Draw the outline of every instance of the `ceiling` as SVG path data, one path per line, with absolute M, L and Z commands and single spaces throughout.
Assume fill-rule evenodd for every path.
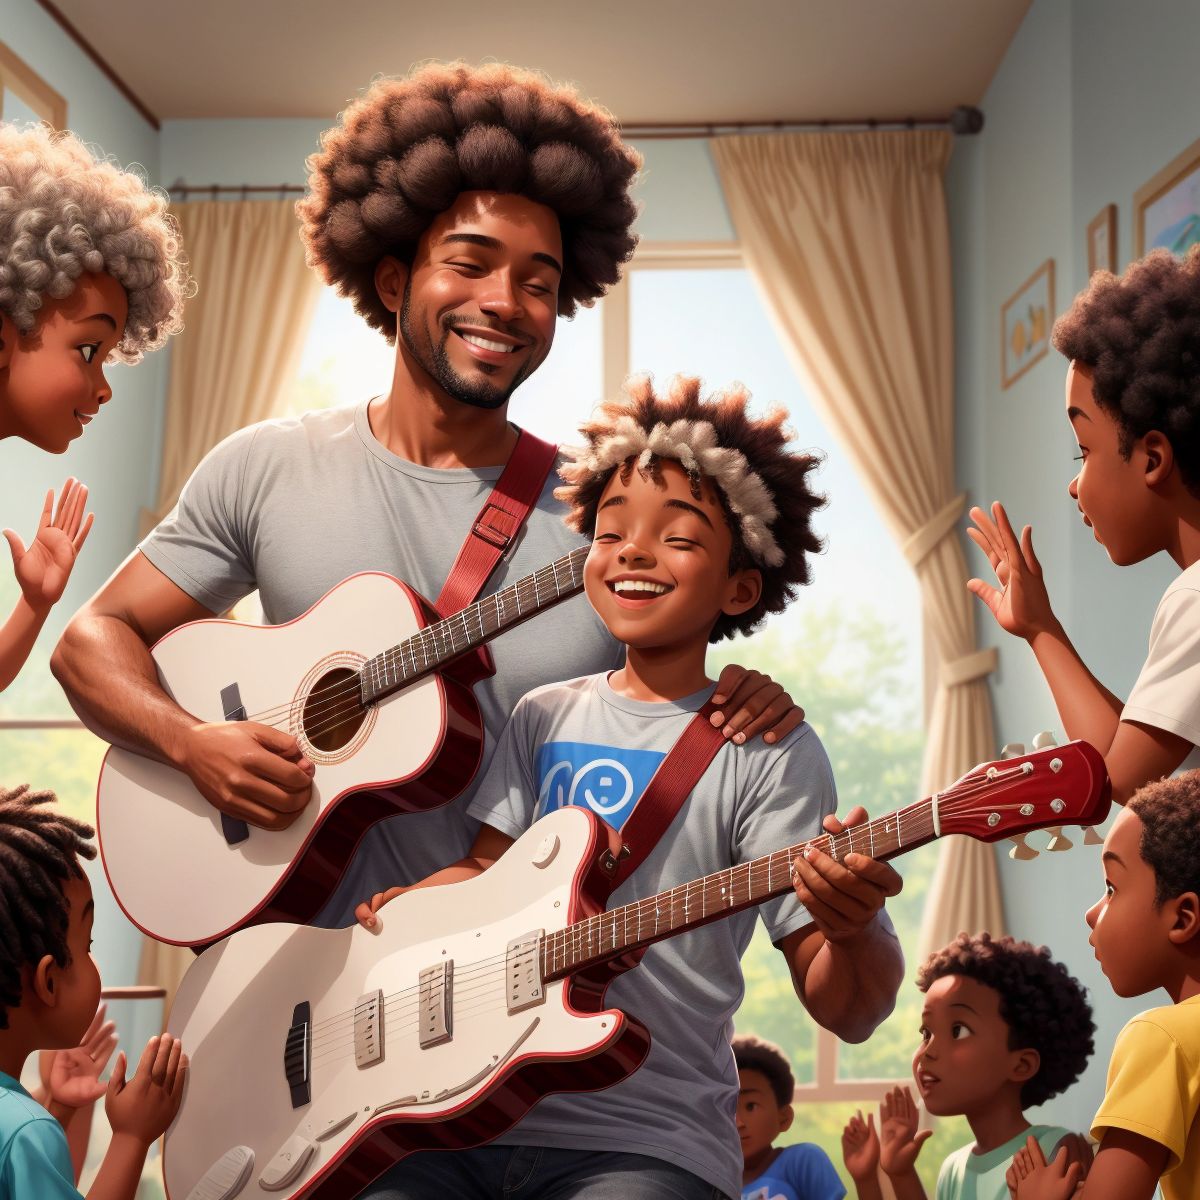
M 500 59 L 540 69 L 606 105 L 626 125 L 945 117 L 958 104 L 979 104 L 1031 0 L 646 0 L 610 0 L 586 5 L 568 0 L 514 0 L 488 5 L 466 2 L 419 5 L 411 0 L 174 0 L 55 0 L 55 6 L 156 118 L 331 117 L 379 74 L 403 74 L 411 65 L 431 58 Z

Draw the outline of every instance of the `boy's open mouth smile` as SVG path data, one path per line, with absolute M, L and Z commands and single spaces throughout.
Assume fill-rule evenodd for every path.
M 674 590 L 673 586 L 662 582 L 642 577 L 624 575 L 606 581 L 606 586 L 624 607 L 644 607 L 660 597 Z

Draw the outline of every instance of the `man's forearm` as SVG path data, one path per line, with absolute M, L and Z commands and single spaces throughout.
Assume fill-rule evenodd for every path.
M 76 713 L 88 728 L 106 741 L 169 763 L 177 763 L 183 737 L 198 722 L 175 703 L 161 687 L 150 651 L 134 629 L 117 617 L 84 614 L 71 622 L 52 655 L 51 668 Z
M 1060 624 L 1052 629 L 1035 635 L 1029 643 L 1051 691 L 1058 713 L 1069 738 L 1086 740 L 1104 755 L 1111 746 L 1119 724 L 1123 703 L 1096 679 L 1076 651 Z
M 877 915 L 858 935 L 834 943 L 827 939 L 809 963 L 802 985 L 797 981 L 798 991 L 809 1012 L 818 1023 L 846 1042 L 864 1042 L 891 1012 L 903 977 L 903 956 L 896 936 Z

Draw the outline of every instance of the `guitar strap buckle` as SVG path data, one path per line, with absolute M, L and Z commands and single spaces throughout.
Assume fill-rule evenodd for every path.
M 471 529 L 474 535 L 503 551 L 507 550 L 521 522 L 512 514 L 494 504 L 489 503 L 479 515 Z

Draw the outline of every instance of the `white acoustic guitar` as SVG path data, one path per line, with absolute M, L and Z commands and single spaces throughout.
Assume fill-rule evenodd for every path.
M 568 806 L 541 819 L 487 872 L 461 884 L 410 891 L 390 904 L 378 934 L 357 926 L 340 931 L 267 924 L 240 932 L 200 955 L 182 982 L 167 1028 L 181 1039 L 191 1062 L 183 1106 L 166 1136 L 164 1170 L 170 1200 L 233 1200 L 234 1196 L 346 1200 L 410 1151 L 477 1146 L 513 1126 L 545 1093 L 608 1087 L 638 1067 L 649 1049 L 649 1033 L 632 1015 L 602 1007 L 606 986 L 617 974 L 633 966 L 648 945 L 785 893 L 795 846 L 605 912 L 621 848 L 619 835 L 588 810 Z M 1077 743 L 975 768 L 946 791 L 842 834 L 811 839 L 838 859 L 853 849 L 885 860 L 950 832 L 990 841 L 1048 826 L 1099 821 L 1109 808 L 1109 785 L 1102 758 L 1089 744 Z
M 199 721 L 252 720 L 291 732 L 315 767 L 310 803 L 287 830 L 268 831 L 228 818 L 207 802 L 185 773 L 115 746 L 106 754 L 97 787 L 97 822 L 103 864 L 118 902 L 133 924 L 160 941 L 193 946 L 208 944 L 247 924 L 273 920 L 308 921 L 319 911 L 345 870 L 362 835 L 377 821 L 400 813 L 439 807 L 463 791 L 479 766 L 484 730 L 471 685 L 488 672 L 473 648 L 581 590 L 585 545 L 542 569 L 442 620 L 412 588 L 386 573 L 359 573 L 336 586 L 303 615 L 284 625 L 267 627 L 212 618 L 180 626 L 151 650 L 164 690 Z

